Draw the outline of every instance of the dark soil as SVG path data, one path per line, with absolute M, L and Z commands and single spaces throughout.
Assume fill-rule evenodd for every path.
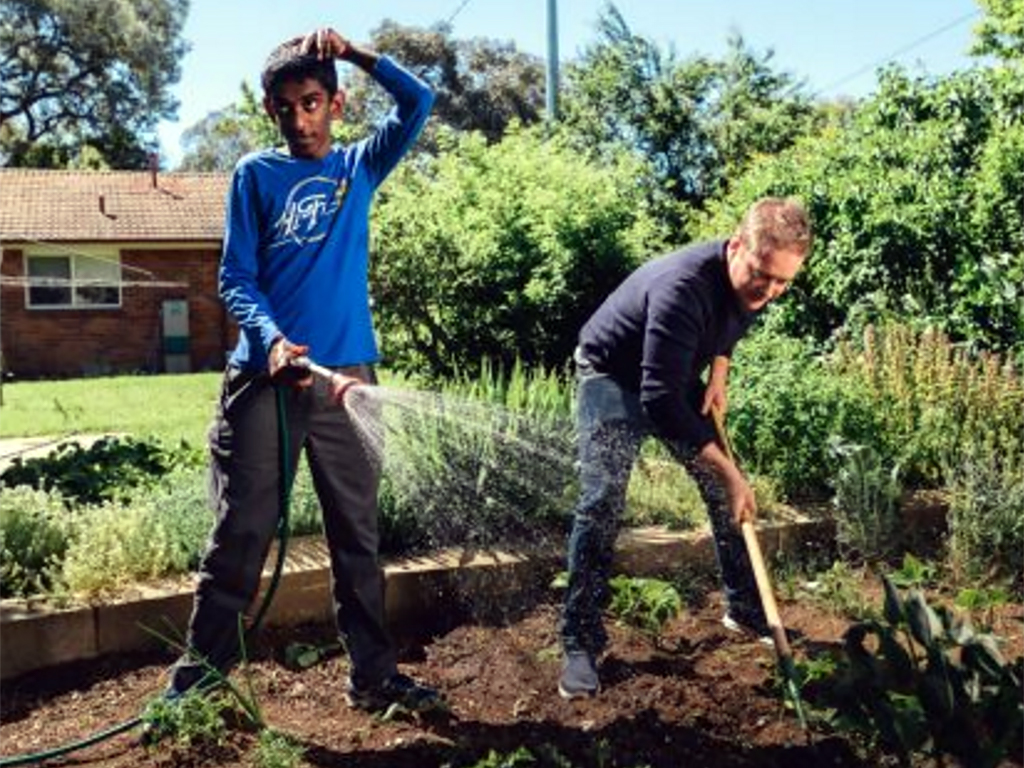
M 420 642 L 403 642 L 402 670 L 439 688 L 449 703 L 450 714 L 386 719 L 347 709 L 344 699 L 346 660 L 341 656 L 304 671 L 292 671 L 281 662 L 287 644 L 296 640 L 330 642 L 329 626 L 262 632 L 249 667 L 266 723 L 297 740 L 305 750 L 304 765 L 325 767 L 414 768 L 474 766 L 492 751 L 506 755 L 526 746 L 538 762 L 493 762 L 488 765 L 599 766 L 623 768 L 685 766 L 746 768 L 752 766 L 862 768 L 890 763 L 854 737 L 833 734 L 817 723 L 808 738 L 775 686 L 773 649 L 726 631 L 721 624 L 720 595 L 711 592 L 671 625 L 657 650 L 642 634 L 610 623 L 613 644 L 599 665 L 604 688 L 598 698 L 566 703 L 556 693 L 559 662 L 556 639 L 557 610 L 550 601 L 529 605 L 502 621 L 468 622 Z M 4 684 L 0 713 L 0 754 L 15 755 L 44 750 L 76 740 L 137 716 L 147 701 L 162 689 L 169 655 L 98 660 L 31 675 Z M 141 745 L 137 729 L 71 755 L 71 763 L 100 767 L 259 766 L 254 732 L 236 726 L 222 745 L 186 748 L 167 742 L 148 748 Z M 780 603 L 786 625 L 800 634 L 793 650 L 799 659 L 836 647 L 848 623 L 816 600 Z M 1011 641 L 1006 653 L 1013 659 L 1024 653 L 1021 623 L 1024 610 L 1017 604 L 1000 617 L 996 630 Z

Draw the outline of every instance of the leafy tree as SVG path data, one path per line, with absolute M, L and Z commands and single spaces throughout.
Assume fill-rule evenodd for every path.
M 648 161 L 652 175 L 644 181 L 650 197 L 674 229 L 687 229 L 687 209 L 701 206 L 707 199 L 723 191 L 730 177 L 741 172 L 757 155 L 781 151 L 814 126 L 814 110 L 793 77 L 771 69 L 772 52 L 760 55 L 749 49 L 739 34 L 729 38 L 727 55 L 721 60 L 698 56 L 681 61 L 646 38 L 633 33 L 617 8 L 609 3 L 599 21 L 600 40 L 586 50 L 581 60 L 567 69 L 563 119 L 584 145 L 601 152 L 626 147 Z
M 543 64 L 537 57 L 517 51 L 513 44 L 487 39 L 459 40 L 452 38 L 450 28 L 442 25 L 429 29 L 404 27 L 387 20 L 373 32 L 371 46 L 380 53 L 390 55 L 428 82 L 435 91 L 435 105 L 424 135 L 417 143 L 417 151 L 437 152 L 435 134 L 442 125 L 460 131 L 481 131 L 489 141 L 498 141 L 513 122 L 526 125 L 538 122 L 542 116 L 544 75 Z M 244 152 L 281 142 L 276 129 L 263 110 L 262 97 L 244 82 L 239 103 L 211 113 L 182 136 L 186 151 L 181 167 L 199 170 L 230 169 Z M 346 95 L 343 119 L 331 125 L 335 138 L 346 143 L 367 135 L 393 105 L 391 98 L 361 70 L 342 65 L 339 73 Z
M 842 325 L 856 326 L 892 315 L 938 326 L 956 339 L 995 350 L 1020 349 L 1024 341 L 1024 230 L 1022 226 L 1020 165 L 1024 156 L 1024 83 L 997 68 L 966 71 L 941 78 L 911 78 L 897 67 L 882 72 L 877 94 L 861 104 L 849 122 L 831 125 L 821 136 L 811 136 L 777 156 L 765 158 L 734 184 L 730 193 L 711 207 L 713 214 L 702 231 L 718 231 L 724 223 L 733 222 L 751 200 L 767 194 L 796 194 L 809 203 L 818 235 L 815 252 L 772 322 L 789 332 L 825 338 Z
M 442 125 L 460 131 L 480 131 L 492 142 L 499 140 L 513 121 L 525 125 L 538 122 L 543 117 L 544 99 L 544 64 L 538 57 L 517 50 L 513 43 L 484 38 L 461 40 L 452 37 L 450 26 L 442 24 L 426 29 L 403 26 L 386 19 L 371 35 L 371 46 L 378 52 L 392 56 L 428 83 L 435 92 L 435 103 L 427 134 L 421 142 L 428 147 L 434 146 L 433 131 Z M 355 70 L 348 79 L 349 108 L 353 114 L 352 121 L 374 123 L 391 107 L 391 100 L 361 72 Z
M 177 105 L 168 88 L 180 79 L 180 61 L 188 46 L 180 37 L 189 6 L 189 0 L 2 0 L 0 6 L 0 151 L 9 165 L 66 165 L 86 146 L 94 147 L 111 167 L 136 167 L 155 143 L 154 129 L 160 119 L 175 116 Z
M 567 362 L 583 321 L 637 263 L 664 243 L 635 184 L 635 162 L 620 157 L 608 165 L 589 164 L 560 136 L 544 140 L 539 129 L 515 129 L 501 142 L 489 146 L 481 134 L 439 134 L 441 153 L 427 162 L 403 164 L 382 192 L 376 207 L 371 283 L 384 348 L 395 366 L 437 377 L 476 370 L 485 358 L 511 368 L 515 360 L 557 369 Z
M 210 113 L 182 134 L 181 144 L 184 151 L 179 170 L 196 171 L 230 171 L 240 157 L 262 146 L 258 141 L 257 131 L 253 129 L 251 120 L 235 105 Z
M 985 14 L 975 31 L 977 38 L 970 52 L 976 55 L 992 55 L 1006 62 L 1024 63 L 1024 0 L 977 0 Z

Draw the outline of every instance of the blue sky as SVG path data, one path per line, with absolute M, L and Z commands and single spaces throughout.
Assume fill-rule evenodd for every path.
M 806 81 L 810 91 L 829 97 L 844 94 L 861 97 L 874 89 L 876 64 L 895 59 L 913 71 L 937 75 L 971 66 L 972 60 L 966 55 L 978 17 L 976 0 L 668 0 L 619 0 L 617 5 L 634 31 L 667 46 L 671 45 L 682 58 L 694 54 L 721 55 L 730 32 L 737 31 L 758 51 L 774 49 L 776 66 Z M 242 81 L 255 84 L 265 56 L 279 41 L 323 25 L 331 25 L 353 40 L 364 41 L 384 17 L 405 25 L 426 27 L 451 18 L 455 37 L 486 37 L 515 42 L 520 49 L 543 56 L 546 51 L 546 0 L 403 0 L 347 2 L 329 0 L 193 0 L 184 34 L 193 46 L 182 62 L 182 79 L 173 91 L 180 101 L 179 120 L 160 124 L 163 163 L 173 168 L 180 158 L 179 134 L 212 111 L 237 101 Z M 605 0 L 558 0 L 559 59 L 569 60 L 596 38 L 595 25 Z

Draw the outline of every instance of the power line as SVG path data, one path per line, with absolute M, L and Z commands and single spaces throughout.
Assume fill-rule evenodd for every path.
M 867 72 L 872 71 L 878 67 L 915 48 L 933 38 L 979 15 L 982 11 L 974 10 L 934 30 L 889 54 L 817 90 L 812 96 L 816 96 L 839 86 Z
M 7 242 L 15 241 L 38 246 L 45 246 L 48 252 L 46 255 L 63 255 L 80 257 L 106 263 L 117 266 L 126 271 L 133 272 L 152 278 L 154 274 L 149 270 L 124 263 L 118 259 L 107 257 L 100 254 L 90 253 L 73 248 L 54 241 L 38 240 L 17 232 L 6 235 Z
M 37 288 L 82 288 L 95 287 L 104 288 L 108 287 L 131 288 L 186 288 L 191 285 L 186 281 L 167 281 L 157 280 L 137 281 L 114 279 L 106 280 L 99 278 L 78 279 L 50 277 L 31 277 L 1 276 L 0 285 L 7 286 Z

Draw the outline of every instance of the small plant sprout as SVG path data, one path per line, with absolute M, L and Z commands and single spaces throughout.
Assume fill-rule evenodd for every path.
M 620 575 L 611 579 L 609 583 L 612 593 L 609 612 L 621 622 L 638 630 L 649 638 L 656 647 L 660 647 L 660 639 L 667 624 L 681 613 L 683 606 L 682 599 L 677 589 L 667 582 L 655 579 L 631 577 Z
M 905 589 L 914 588 L 923 588 L 933 583 L 936 575 L 936 568 L 934 564 L 928 563 L 917 558 L 912 553 L 905 553 L 901 568 L 888 575 L 894 586 Z

